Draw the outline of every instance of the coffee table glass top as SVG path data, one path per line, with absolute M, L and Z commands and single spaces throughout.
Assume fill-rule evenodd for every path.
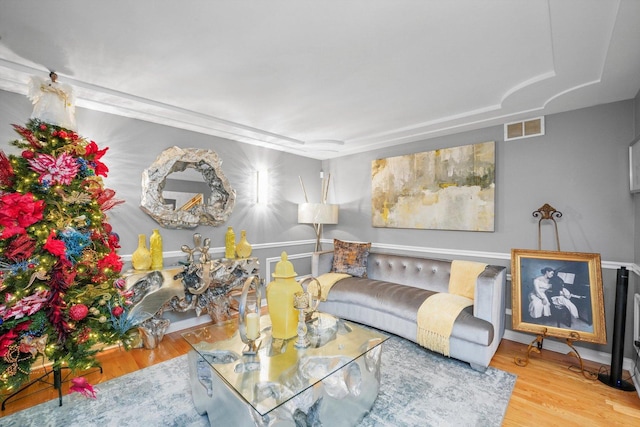
M 260 317 L 260 337 L 256 340 L 258 347 L 254 354 L 250 354 L 247 344 L 243 343 L 238 330 L 238 324 L 235 319 L 223 324 L 214 324 L 183 333 L 182 336 L 219 376 L 222 380 L 261 415 L 265 415 L 274 409 L 299 395 L 311 387 L 365 354 L 386 340 L 388 336 L 353 323 L 345 321 L 323 313 L 314 313 L 313 318 L 307 323 L 309 339 L 311 343 L 308 348 L 297 348 L 295 344 L 297 336 L 287 340 L 273 339 L 271 335 L 271 323 L 268 314 Z

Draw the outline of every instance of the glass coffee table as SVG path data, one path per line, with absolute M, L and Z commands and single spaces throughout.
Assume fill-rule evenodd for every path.
M 288 426 L 309 425 L 319 422 L 326 426 L 352 426 L 357 424 L 371 408 L 378 394 L 380 377 L 381 344 L 389 337 L 373 330 L 321 313 L 315 313 L 307 323 L 310 345 L 306 348 L 296 348 L 296 337 L 286 340 L 272 339 L 269 315 L 260 317 L 260 336 L 256 342 L 258 347 L 252 351 L 240 338 L 237 321 L 211 325 L 183 333 L 183 337 L 193 348 L 188 357 L 193 399 L 197 410 L 201 415 L 207 414 L 211 425 L 246 426 Z

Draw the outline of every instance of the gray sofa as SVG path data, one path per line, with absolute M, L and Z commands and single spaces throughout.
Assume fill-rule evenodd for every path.
M 417 342 L 417 312 L 423 301 L 434 293 L 448 291 L 451 261 L 370 252 L 368 257 L 366 278 L 351 277 L 338 281 L 317 308 L 321 311 L 332 314 L 338 317 L 371 326 Z M 506 267 L 490 265 L 479 276 L 476 283 L 474 305 L 463 310 L 456 319 L 449 341 L 450 356 L 468 363 L 476 370 L 483 371 L 487 368 L 503 336 L 505 327 L 505 301 Z M 332 270 L 333 251 L 315 252 L 312 257 L 312 276 L 317 277 Z

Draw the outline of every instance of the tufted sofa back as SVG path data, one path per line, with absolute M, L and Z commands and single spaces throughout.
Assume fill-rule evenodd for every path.
M 367 263 L 367 276 L 371 279 L 392 282 L 429 290 L 436 292 L 447 292 L 450 277 L 451 261 L 445 260 L 422 258 L 403 255 L 396 255 L 370 252 Z M 316 277 L 331 270 L 333 259 L 333 251 L 317 252 L 312 259 L 312 275 Z
M 367 272 L 368 278 L 376 280 L 380 280 L 412 286 L 437 292 L 447 292 L 449 283 L 451 262 L 447 260 L 430 259 L 378 253 L 371 252 L 368 257 Z

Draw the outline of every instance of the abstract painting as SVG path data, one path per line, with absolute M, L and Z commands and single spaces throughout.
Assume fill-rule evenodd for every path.
M 494 231 L 495 187 L 495 141 L 487 142 L 374 160 L 372 164 L 372 226 L 377 227 L 477 231 Z

